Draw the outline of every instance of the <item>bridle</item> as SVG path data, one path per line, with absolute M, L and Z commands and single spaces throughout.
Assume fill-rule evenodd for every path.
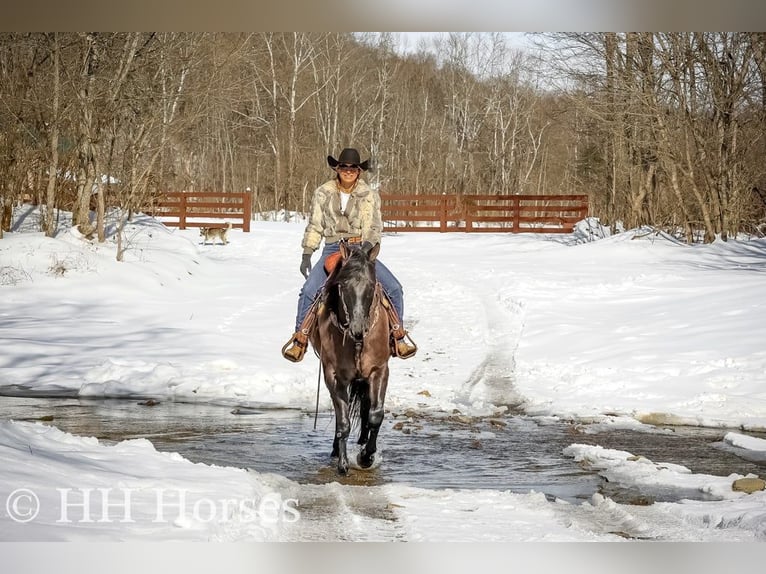
M 357 338 L 352 335 L 350 331 L 350 313 L 348 309 L 348 305 L 343 290 L 343 286 L 340 282 L 336 286 L 338 290 L 337 294 L 339 303 L 342 310 L 343 318 L 339 317 L 335 311 L 330 312 L 330 318 L 333 325 L 340 331 L 344 345 L 348 337 L 353 339 L 355 352 L 355 364 L 358 371 L 361 371 L 361 356 L 365 339 L 378 321 L 381 297 L 381 286 L 376 282 L 366 321 L 366 325 L 363 331 L 361 338 Z

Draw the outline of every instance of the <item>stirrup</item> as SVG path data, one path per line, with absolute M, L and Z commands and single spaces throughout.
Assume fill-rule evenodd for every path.
M 293 336 L 282 348 L 282 356 L 289 361 L 296 363 L 301 361 L 304 357 L 307 346 L 302 344 Z
M 417 346 L 410 336 L 408 332 L 405 332 L 403 336 L 399 339 L 394 339 L 393 344 L 393 352 L 392 354 L 402 359 L 409 359 L 417 353 Z M 404 351 L 400 350 L 400 343 L 401 343 L 408 348 Z

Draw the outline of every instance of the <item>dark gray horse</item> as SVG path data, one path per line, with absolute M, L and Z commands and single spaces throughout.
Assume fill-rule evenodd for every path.
M 384 404 L 389 374 L 388 361 L 391 355 L 389 336 L 389 320 L 383 304 L 384 293 L 376 281 L 375 262 L 381 245 L 358 247 L 342 242 L 340 246 L 340 260 L 326 281 L 317 315 L 317 324 L 311 336 L 312 345 L 319 355 L 326 384 L 333 402 L 336 424 L 332 455 L 338 457 L 338 472 L 345 475 L 348 470 L 347 441 L 351 428 L 351 421 L 358 412 L 360 425 L 358 444 L 362 445 L 357 462 L 363 469 L 372 466 L 377 448 L 377 437 L 384 415 Z

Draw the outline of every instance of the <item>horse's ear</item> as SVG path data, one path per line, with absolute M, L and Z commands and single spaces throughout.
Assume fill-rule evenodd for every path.
M 348 259 L 350 252 L 350 251 L 346 242 L 344 241 L 340 241 L 339 243 L 339 247 L 342 259 L 344 261 Z
M 377 243 L 369 250 L 368 255 L 368 259 L 371 261 L 375 261 L 379 253 L 380 247 L 380 243 Z

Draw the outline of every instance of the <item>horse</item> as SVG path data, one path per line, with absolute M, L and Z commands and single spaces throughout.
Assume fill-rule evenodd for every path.
M 384 416 L 384 404 L 389 375 L 388 361 L 391 355 L 388 316 L 383 305 L 384 294 L 376 279 L 375 263 L 381 244 L 353 246 L 341 241 L 339 261 L 326 280 L 317 313 L 317 321 L 310 338 L 312 346 L 319 357 L 326 385 L 331 397 L 335 414 L 335 432 L 331 457 L 338 457 L 337 470 L 341 476 L 348 473 L 347 439 L 351 431 L 351 422 L 358 417 L 360 424 L 360 433 L 357 443 L 362 446 L 356 462 L 364 469 L 372 466 L 377 448 L 377 438 Z

